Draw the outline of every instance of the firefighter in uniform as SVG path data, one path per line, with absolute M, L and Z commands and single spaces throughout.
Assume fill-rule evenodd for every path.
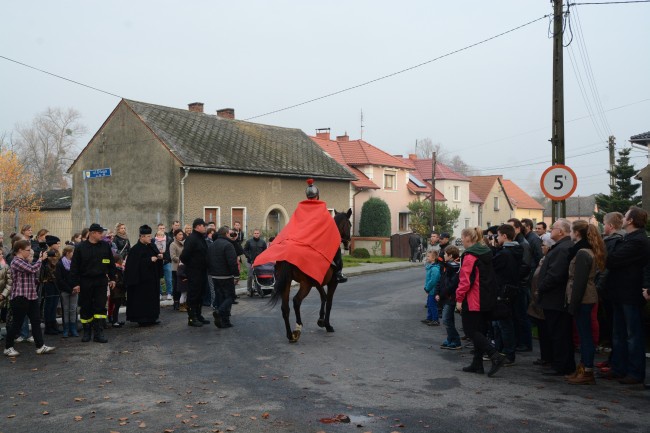
M 104 324 L 107 318 L 106 308 L 107 296 L 107 282 L 109 288 L 113 288 L 115 284 L 115 265 L 112 251 L 110 245 L 101 239 L 105 229 L 98 224 L 93 223 L 89 229 L 88 239 L 79 244 L 75 249 L 71 264 L 71 277 L 73 285 L 73 293 L 79 293 L 80 318 L 83 328 L 82 342 L 88 342 L 91 338 L 91 326 L 94 331 L 93 341 L 103 343 L 108 341 L 104 335 Z

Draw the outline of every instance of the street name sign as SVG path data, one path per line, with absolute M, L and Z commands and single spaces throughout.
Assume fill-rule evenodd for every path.
M 542 175 L 540 181 L 540 186 L 543 193 L 546 197 L 554 201 L 561 201 L 570 197 L 576 190 L 578 182 L 575 172 L 568 166 L 560 164 L 556 164 L 546 169 Z
M 88 179 L 106 177 L 110 177 L 112 174 L 111 168 L 104 168 L 100 169 L 84 170 L 84 179 Z

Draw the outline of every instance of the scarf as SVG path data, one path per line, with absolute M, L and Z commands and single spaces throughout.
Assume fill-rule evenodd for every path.
M 590 245 L 586 239 L 582 239 L 577 242 L 571 247 L 569 249 L 569 255 L 568 257 L 569 263 L 574 259 L 580 249 L 586 248 L 587 249 L 592 249 Z
M 63 256 L 61 259 L 62 262 L 64 267 L 67 271 L 70 271 L 71 262 L 70 258 L 69 260 L 66 256 Z
M 164 235 L 156 235 L 155 238 L 155 243 L 161 253 L 164 253 L 166 250 L 166 239 L 167 241 L 166 235 L 162 234 Z

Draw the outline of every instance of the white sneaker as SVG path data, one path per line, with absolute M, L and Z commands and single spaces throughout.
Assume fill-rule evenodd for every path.
M 167 295 L 166 299 L 169 300 L 173 300 L 173 298 L 171 294 L 167 294 Z
M 4 350 L 3 354 L 9 357 L 14 357 L 19 355 L 19 352 L 17 351 L 12 347 L 9 348 Z
M 26 340 L 27 342 L 34 343 L 34 339 L 33 336 L 29 336 Z
M 46 354 L 54 351 L 55 349 L 55 347 L 51 347 L 44 345 L 41 348 L 37 349 L 36 348 L 36 353 L 39 354 Z
M 21 343 L 26 341 L 26 339 L 21 336 L 17 336 L 19 337 L 15 338 L 15 343 Z

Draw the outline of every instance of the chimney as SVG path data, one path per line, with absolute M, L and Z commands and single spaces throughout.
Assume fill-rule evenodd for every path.
M 409 160 L 416 160 L 418 159 L 416 154 L 409 154 Z
M 323 139 L 330 140 L 330 128 L 318 128 L 320 129 L 316 129 L 316 137 L 319 138 Z
M 338 136 L 336 137 L 336 141 L 340 141 L 345 142 L 349 141 L 349 137 L 346 130 L 345 135 Z
M 223 108 L 216 111 L 217 117 L 219 117 L 229 119 L 235 119 L 235 110 L 232 108 Z
M 203 113 L 204 111 L 204 103 L 198 102 L 188 103 L 188 108 L 190 112 L 194 112 Z

